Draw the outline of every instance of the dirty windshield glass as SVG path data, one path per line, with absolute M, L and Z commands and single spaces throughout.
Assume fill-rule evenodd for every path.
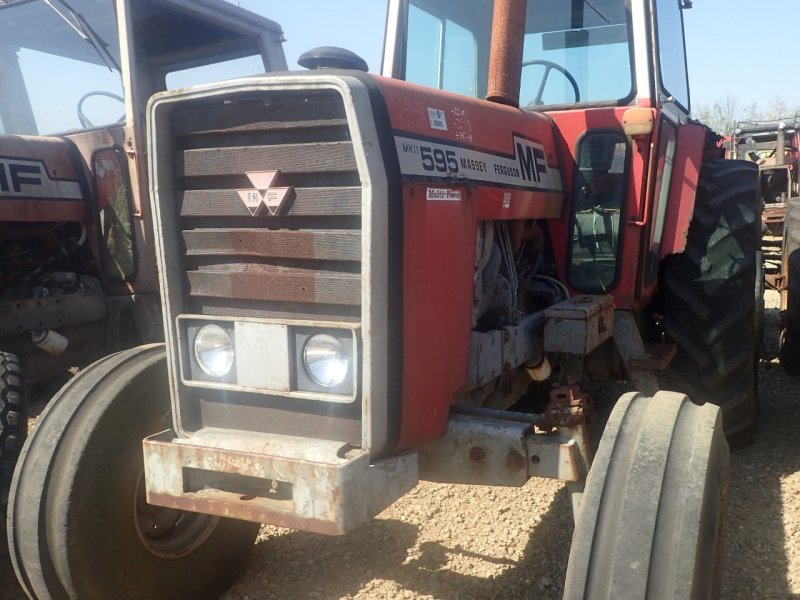
M 631 38 L 628 1 L 624 0 L 589 0 L 566 2 L 547 0 L 528 0 L 520 96 L 520 106 L 556 105 L 590 102 L 615 102 L 629 98 L 633 89 Z M 405 70 L 405 80 L 478 98 L 486 95 L 491 35 L 491 19 L 493 4 L 491 0 L 409 0 Z
M 113 0 L 42 0 L 0 1 L 0 120 L 2 132 L 18 134 L 47 134 L 107 125 L 117 122 L 124 116 L 123 88 L 119 70 L 120 54 Z

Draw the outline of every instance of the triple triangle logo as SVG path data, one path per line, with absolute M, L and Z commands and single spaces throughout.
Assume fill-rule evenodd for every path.
M 242 201 L 253 216 L 260 216 L 264 215 L 273 216 L 277 215 L 294 196 L 294 187 L 272 187 L 280 175 L 279 170 L 257 172 L 246 172 L 247 177 L 256 189 L 236 190 Z

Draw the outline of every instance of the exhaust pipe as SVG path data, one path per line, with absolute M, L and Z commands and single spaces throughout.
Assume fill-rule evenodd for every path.
M 516 107 L 519 107 L 519 99 L 527 0 L 495 0 L 494 5 L 487 100 Z

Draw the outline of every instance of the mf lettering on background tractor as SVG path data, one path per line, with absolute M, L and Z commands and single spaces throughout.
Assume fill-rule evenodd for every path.
M 77 181 L 60 180 L 51 176 L 43 162 L 0 157 L 0 196 L 46 198 L 59 198 L 77 200 L 83 198 L 80 187 Z

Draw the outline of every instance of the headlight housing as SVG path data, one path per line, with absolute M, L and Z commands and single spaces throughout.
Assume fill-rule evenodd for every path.
M 229 332 L 217 325 L 209 324 L 198 329 L 194 339 L 193 350 L 197 364 L 206 375 L 215 378 L 222 378 L 229 374 L 233 366 L 235 357 L 234 344 Z
M 306 342 L 303 349 L 303 361 L 306 371 L 311 379 L 320 386 L 327 388 L 335 388 L 343 384 L 351 370 L 352 357 L 340 340 L 333 336 L 326 334 L 317 334 L 310 337 Z

